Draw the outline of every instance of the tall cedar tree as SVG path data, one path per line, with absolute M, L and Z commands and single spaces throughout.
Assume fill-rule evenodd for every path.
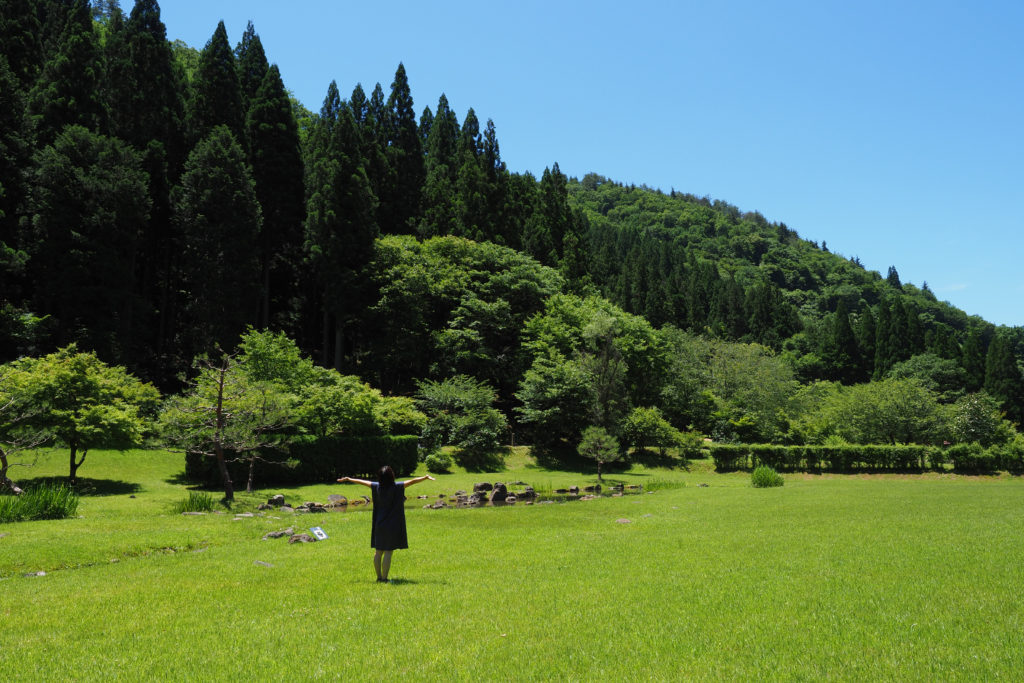
M 269 64 L 259 36 L 255 31 L 253 24 L 250 20 L 239 44 L 235 47 L 235 58 L 240 92 L 242 100 L 242 111 L 247 112 L 251 109 L 254 99 L 269 69 Z
M 304 212 L 303 163 L 300 149 L 298 131 L 292 107 L 277 66 L 273 65 L 268 70 L 261 85 L 251 101 L 246 128 L 249 153 L 257 197 L 263 212 L 263 226 L 260 243 L 261 287 L 260 327 L 290 328 L 293 309 L 290 300 L 296 288 Z
M 30 150 L 24 110 L 25 99 L 16 78 L 9 68 L 6 58 L 0 53 L 0 304 L 14 300 L 17 296 L 14 277 L 24 258 L 17 253 L 19 245 L 17 231 L 19 218 L 27 192 L 27 187 L 23 172 L 29 165 Z
M 489 240 L 491 232 L 487 215 L 486 178 L 482 164 L 483 156 L 482 141 L 479 130 L 479 121 L 473 109 L 470 107 L 463 123 L 459 140 L 456 162 L 456 218 L 453 233 L 478 241 Z
M 826 332 L 826 341 L 823 359 L 830 368 L 832 378 L 846 384 L 856 383 L 863 380 L 862 370 L 863 364 L 860 351 L 854 332 L 850 323 L 847 306 L 845 300 L 840 300 L 835 313 Z
M 408 234 L 413 232 L 420 213 L 420 204 L 425 178 L 423 147 L 417 127 L 413 101 L 404 65 L 400 63 L 396 71 L 387 103 L 388 118 L 384 123 L 388 138 L 387 152 L 392 181 L 381 190 L 379 219 L 381 232 L 385 234 Z
M 372 256 L 373 242 L 377 235 L 374 215 L 376 203 L 359 153 L 361 145 L 358 127 L 349 107 L 342 105 L 325 152 L 316 160 L 317 166 L 310 176 L 317 184 L 310 189 L 311 195 L 307 203 L 306 244 L 315 275 L 323 293 L 322 306 L 323 359 L 339 369 L 344 365 L 346 354 L 351 349 L 355 339 L 353 324 L 368 305 L 369 294 L 361 272 Z
M 17 80 L 21 89 L 27 91 L 34 83 L 43 60 L 41 34 L 42 26 L 36 11 L 36 3 L 29 0 L 5 0 L 0 6 L 0 51 L 6 56 L 11 72 Z
M 970 392 L 975 392 L 981 389 L 985 383 L 986 373 L 986 362 L 990 336 L 987 329 L 982 329 L 976 326 L 972 326 L 968 330 L 962 349 L 961 364 L 968 376 L 968 383 L 966 389 Z
M 456 115 L 450 108 L 446 97 L 443 93 L 439 99 L 437 110 L 430 121 L 426 147 L 426 177 L 423 196 L 424 206 L 423 217 L 419 229 L 422 236 L 431 236 L 452 234 L 457 223 L 456 192 L 457 154 L 460 128 Z
M 196 145 L 186 162 L 180 185 L 175 188 L 173 199 L 176 224 L 182 239 L 181 280 L 185 318 L 179 347 L 185 358 L 213 352 L 218 345 L 224 349 L 233 347 L 246 326 L 257 323 L 260 300 L 260 275 L 259 250 L 262 216 L 252 177 L 242 149 L 227 126 L 219 125 Z
M 99 135 L 79 126 L 70 126 L 49 146 L 36 153 L 32 203 L 32 280 L 36 282 L 34 312 L 54 316 L 59 343 L 75 342 L 119 363 L 126 360 L 125 350 L 132 345 L 137 294 L 134 279 L 137 244 L 150 207 L 146 179 L 138 153 L 119 140 Z
M 1024 392 L 1022 392 L 1022 376 L 1017 363 L 1013 340 L 1008 332 L 1001 331 L 994 338 L 989 346 L 986 358 L 984 390 L 998 401 L 1009 418 L 1020 423 L 1024 414 Z
M 116 59 L 128 65 L 124 70 L 125 86 L 118 101 L 108 103 L 112 113 L 116 108 L 122 115 L 113 118 L 112 134 L 124 139 L 143 152 L 143 165 L 149 176 L 149 191 L 152 202 L 151 217 L 144 230 L 137 275 L 140 289 L 150 303 L 149 322 L 144 328 L 146 349 L 159 357 L 169 348 L 176 321 L 171 303 L 175 254 L 170 193 L 180 175 L 185 156 L 183 82 L 177 71 L 156 0 L 137 0 L 124 27 L 125 54 Z
M 33 119 L 37 138 L 40 144 L 50 144 L 67 125 L 81 125 L 89 130 L 99 132 L 105 128 L 105 109 L 101 100 L 102 56 L 94 30 L 88 2 L 84 0 L 76 0 L 68 3 L 55 3 L 51 13 L 53 23 L 60 26 L 59 38 L 54 42 L 43 66 L 39 77 L 29 95 L 28 112 Z
M 189 133 L 194 141 L 207 136 L 217 125 L 226 125 L 237 141 L 243 140 L 243 127 L 245 116 L 235 60 L 223 21 L 221 21 L 200 55 L 199 63 L 191 87 L 191 97 L 189 109 Z

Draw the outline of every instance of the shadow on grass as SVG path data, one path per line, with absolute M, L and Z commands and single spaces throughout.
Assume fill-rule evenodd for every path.
M 139 493 L 143 488 L 137 483 L 115 480 L 83 478 L 79 477 L 74 488 L 75 492 L 81 497 L 123 495 Z M 67 477 L 40 477 L 31 479 L 22 479 L 18 481 L 19 486 L 24 489 L 36 488 L 40 486 L 67 485 Z

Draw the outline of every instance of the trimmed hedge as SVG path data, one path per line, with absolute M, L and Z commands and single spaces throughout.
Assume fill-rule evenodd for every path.
M 717 471 L 750 471 L 763 464 L 778 471 L 813 471 L 851 472 L 864 471 L 919 472 L 929 467 L 937 469 L 947 462 L 952 462 L 956 472 L 983 473 L 1004 470 L 1015 474 L 1024 473 L 1024 446 L 1017 443 L 993 446 L 987 449 L 976 444 L 958 444 L 945 449 L 935 446 L 911 445 L 788 446 L 765 444 L 716 444 L 711 447 L 711 454 Z
M 716 444 L 710 449 L 717 471 L 751 470 L 763 464 L 778 471 L 817 471 L 826 470 L 835 472 L 870 471 L 919 471 L 938 462 L 945 462 L 938 447 L 915 445 L 846 445 L 838 447 L 826 446 L 787 446 L 767 444 Z
M 331 482 L 342 476 L 375 476 L 381 466 L 389 463 L 397 477 L 408 476 L 416 469 L 419 437 L 414 435 L 398 436 L 301 438 L 291 443 L 287 452 L 277 451 L 260 454 L 267 462 L 256 462 L 255 483 L 262 487 L 273 485 L 292 485 Z M 189 481 L 219 488 L 223 484 L 214 458 L 187 452 L 185 475 Z M 248 480 L 248 460 L 228 462 L 229 473 L 236 486 Z

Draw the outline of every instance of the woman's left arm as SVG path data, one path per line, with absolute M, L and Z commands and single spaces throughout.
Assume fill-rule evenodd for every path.
M 428 480 L 435 481 L 435 478 L 429 475 L 423 475 L 425 476 L 418 477 L 408 480 L 404 482 L 404 486 L 407 487 L 423 481 Z

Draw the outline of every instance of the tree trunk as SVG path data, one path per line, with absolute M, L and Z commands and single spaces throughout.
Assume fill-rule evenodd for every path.
M 225 493 L 224 498 L 225 501 L 233 501 L 233 485 L 226 464 L 222 447 L 218 443 L 215 447 L 215 452 L 217 461 L 218 469 L 221 475 Z
M 254 475 L 256 459 L 254 454 L 249 461 L 249 468 L 246 492 L 251 494 L 253 492 L 254 484 Z
M 76 485 L 76 476 L 78 465 L 76 461 L 77 449 L 77 442 L 72 441 L 70 448 L 69 473 L 69 483 L 72 487 Z
M 12 492 L 16 496 L 20 496 L 23 492 L 12 480 L 8 478 L 7 474 L 9 466 L 6 453 L 0 448 L 0 490 L 6 489 Z
M 602 461 L 598 460 L 597 463 L 597 473 L 599 482 L 603 482 L 602 473 Z

